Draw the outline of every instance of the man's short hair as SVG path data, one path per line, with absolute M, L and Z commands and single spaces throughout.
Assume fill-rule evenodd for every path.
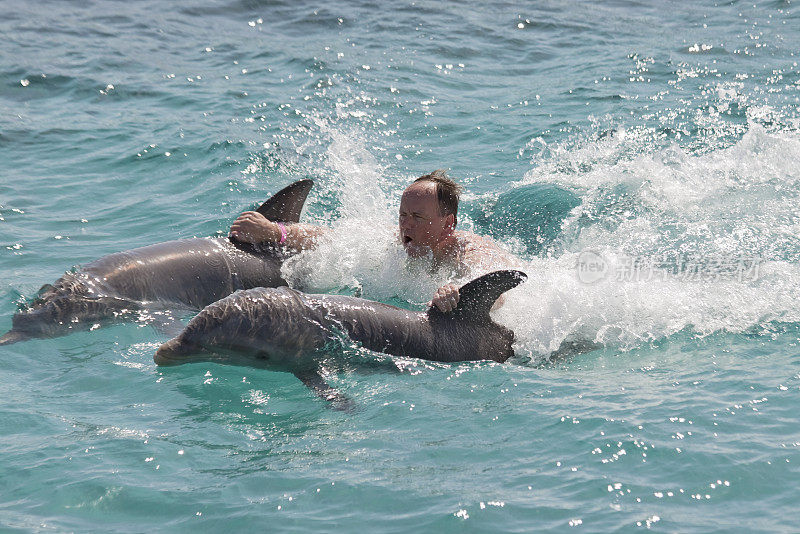
M 418 178 L 412 183 L 425 182 L 432 182 L 435 187 L 440 214 L 443 216 L 453 214 L 455 218 L 457 215 L 461 187 L 455 182 L 447 176 L 446 171 L 442 169 L 439 169 Z

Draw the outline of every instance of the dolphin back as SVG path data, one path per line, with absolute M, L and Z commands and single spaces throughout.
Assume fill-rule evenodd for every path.
M 489 314 L 491 306 L 502 293 L 526 280 L 525 274 L 518 271 L 497 271 L 476 279 L 462 287 L 460 304 L 454 312 L 442 313 L 434 309 L 426 313 L 409 311 L 386 304 L 349 296 L 305 294 L 287 287 L 275 288 L 258 288 L 237 292 L 203 309 L 179 336 L 165 344 L 156 352 L 155 361 L 160 365 L 173 365 L 197 360 L 193 353 L 199 351 L 205 359 L 208 352 L 233 350 L 257 355 L 262 364 L 266 359 L 265 354 L 293 355 L 283 361 L 283 365 L 296 365 L 296 354 L 320 348 L 339 331 L 368 349 L 392 355 L 446 362 L 482 360 L 486 359 L 503 362 L 513 355 L 514 332 L 491 321 Z M 282 358 L 271 359 L 273 366 Z
M 514 333 L 509 329 L 493 321 L 490 316 L 491 309 L 496 300 L 505 292 L 515 287 L 528 278 L 523 272 L 512 270 L 503 270 L 486 274 L 462 286 L 459 291 L 459 301 L 455 310 L 445 313 L 432 306 L 428 311 L 427 316 L 431 325 L 435 348 L 434 352 L 436 356 L 431 358 L 441 361 L 466 361 L 488 359 L 502 363 L 513 356 Z
M 261 248 L 245 243 L 238 243 L 225 238 L 193 238 L 156 244 L 104 256 L 84 266 L 76 272 L 68 272 L 52 285 L 45 285 L 32 305 L 13 316 L 11 331 L 0 337 L 0 345 L 6 345 L 34 337 L 53 337 L 92 323 L 123 320 L 130 317 L 130 311 L 147 306 L 163 307 L 167 305 L 200 309 L 238 290 L 256 287 L 275 287 L 286 284 L 279 273 L 286 252 L 273 247 Z M 298 222 L 305 201 L 313 184 L 312 180 L 304 179 L 285 187 L 261 205 L 257 210 L 269 219 L 287 222 Z

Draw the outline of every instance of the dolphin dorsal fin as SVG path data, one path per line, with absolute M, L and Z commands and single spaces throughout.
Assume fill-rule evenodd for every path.
M 457 307 L 451 313 L 455 318 L 474 321 L 489 320 L 489 313 L 496 300 L 505 292 L 515 287 L 527 279 L 527 275 L 521 271 L 513 270 L 501 270 L 492 272 L 470 281 L 459 289 L 459 301 Z
M 260 206 L 256 211 L 270 220 L 284 222 L 290 222 L 294 223 L 299 222 L 300 215 L 306 199 L 313 185 L 313 181 L 309 179 L 304 179 L 295 182 L 284 188 L 275 194 Z

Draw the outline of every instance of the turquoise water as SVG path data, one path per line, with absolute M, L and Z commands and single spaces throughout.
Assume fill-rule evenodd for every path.
M 495 318 L 516 331 L 516 358 L 512 363 L 443 365 L 344 351 L 353 364 L 330 380 L 358 406 L 351 414 L 331 411 L 290 374 L 206 363 L 158 370 L 151 357 L 165 336 L 146 324 L 128 323 L 0 348 L 0 525 L 6 531 L 241 531 L 537 531 L 796 531 L 800 434 L 796 407 L 800 399 L 800 202 L 800 118 L 800 15 L 794 2 L 543 2 L 535 5 L 408 2 L 402 4 L 210 1 L 183 7 L 154 2 L 1 2 L 0 111 L 0 331 L 20 304 L 70 268 L 109 253 L 171 239 L 224 233 L 236 214 L 299 177 L 316 180 L 304 219 L 332 227 L 334 238 L 286 265 L 288 280 L 311 291 L 349 293 L 419 309 L 446 275 L 410 272 L 391 237 L 400 192 L 411 178 L 443 166 L 466 187 L 459 225 L 494 238 L 521 257 L 530 280 L 511 294 Z M 601 348 L 552 365 L 546 359 L 564 340 L 589 339 Z

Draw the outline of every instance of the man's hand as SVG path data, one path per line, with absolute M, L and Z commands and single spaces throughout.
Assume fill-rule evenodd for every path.
M 460 298 L 458 286 L 451 284 L 446 284 L 438 289 L 430 303 L 431 306 L 436 306 L 441 311 L 446 313 L 451 311 L 456 308 Z
M 258 212 L 248 211 L 241 214 L 232 225 L 230 229 L 230 237 L 239 241 L 256 244 L 261 243 L 272 243 L 279 242 L 281 238 L 281 231 L 277 224 L 269 220 Z

